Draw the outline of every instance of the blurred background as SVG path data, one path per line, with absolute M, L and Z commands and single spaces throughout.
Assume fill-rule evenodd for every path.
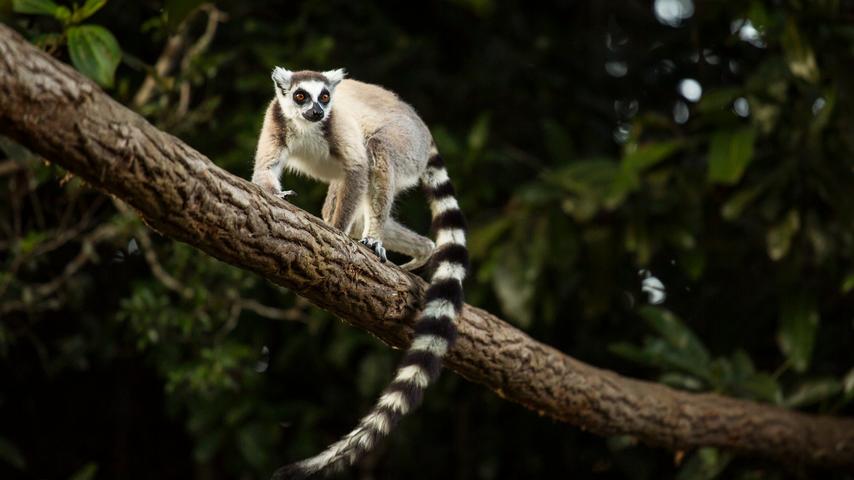
M 242 2 L 91 0 L 2 0 L 0 18 L 36 44 L 98 81 L 109 94 L 235 174 L 248 179 L 262 115 L 273 93 L 269 73 L 275 64 L 294 69 L 346 68 L 352 77 L 393 89 L 416 108 L 434 133 L 471 224 L 473 272 L 466 284 L 468 302 L 493 312 L 536 338 L 588 363 L 691 391 L 710 391 L 811 412 L 854 415 L 854 170 L 853 98 L 854 2 L 847 0 L 708 1 L 658 0 L 527 2 L 508 0 L 447 0 L 431 2 Z M 349 430 L 389 380 L 399 353 L 249 272 L 238 270 L 146 229 L 129 208 L 7 139 L 0 141 L 0 478 L 83 480 L 115 478 L 265 479 L 279 465 L 314 453 Z M 714 479 L 853 478 L 839 473 L 793 469 L 713 448 L 678 453 L 645 446 L 630 436 L 604 438 L 543 418 L 449 372 L 427 395 L 424 406 L 360 466 L 340 478 L 435 478 Z M 322 184 L 286 176 L 284 186 L 299 192 L 293 203 L 318 214 L 325 190 Z M 400 200 L 395 216 L 426 233 L 430 217 L 419 191 Z

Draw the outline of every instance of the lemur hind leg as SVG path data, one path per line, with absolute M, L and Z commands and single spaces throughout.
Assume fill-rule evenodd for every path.
M 383 244 L 385 226 L 389 220 L 395 194 L 394 187 L 395 183 L 392 158 L 389 146 L 383 139 L 381 135 L 377 134 L 369 139 L 366 146 L 370 165 L 367 196 L 367 210 L 366 227 L 361 242 L 373 250 L 384 262 L 387 258 L 386 250 Z
M 343 187 L 343 183 L 335 181 L 330 183 L 321 213 L 322 213 L 322 218 L 326 223 L 331 224 L 334 216 L 338 192 Z M 352 238 L 358 240 L 362 238 L 365 224 L 363 212 L 357 212 L 347 233 Z
M 400 267 L 405 270 L 414 270 L 426 264 L 435 248 L 435 244 L 432 240 L 417 233 L 400 224 L 392 218 L 389 218 L 384 229 L 384 239 L 385 245 L 389 250 L 403 254 L 412 257 L 410 261 Z
M 328 194 L 327 202 L 334 204 L 334 208 L 328 208 L 325 204 L 324 208 L 330 216 L 329 224 L 346 233 L 350 232 L 352 228 L 368 190 L 369 174 L 367 164 L 355 164 L 346 167 L 343 180 L 339 182 L 333 193 Z M 334 197 L 330 202 L 329 195 Z
M 334 211 L 337 199 L 338 191 L 341 187 L 341 182 L 332 181 L 329 185 L 324 203 L 321 212 L 322 218 L 326 223 L 331 224 L 334 215 Z

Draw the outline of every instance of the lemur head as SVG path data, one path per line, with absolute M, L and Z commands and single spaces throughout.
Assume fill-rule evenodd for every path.
M 291 119 L 304 120 L 310 122 L 317 122 L 327 118 L 332 105 L 333 94 L 336 86 L 343 80 L 346 72 L 342 69 L 330 70 L 325 72 L 307 71 L 301 71 L 293 72 L 281 67 L 275 67 L 272 73 L 272 77 L 275 87 L 277 99 L 285 116 Z

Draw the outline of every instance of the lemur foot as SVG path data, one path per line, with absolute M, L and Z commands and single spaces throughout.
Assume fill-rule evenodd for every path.
M 280 192 L 276 194 L 276 196 L 283 199 L 290 196 L 297 196 L 297 193 L 293 190 L 287 190 L 283 191 L 280 191 Z
M 387 261 L 386 249 L 382 245 L 382 241 L 378 240 L 371 237 L 366 237 L 362 239 L 359 242 L 365 245 L 369 248 L 373 250 L 383 263 Z

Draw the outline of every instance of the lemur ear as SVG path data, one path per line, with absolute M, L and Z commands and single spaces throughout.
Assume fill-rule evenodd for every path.
M 277 67 L 273 68 L 272 77 L 273 81 L 281 88 L 286 89 L 290 87 L 292 78 L 292 72 L 282 67 Z
M 323 72 L 323 76 L 327 79 L 330 84 L 330 86 L 334 88 L 339 83 L 343 80 L 346 75 L 346 71 L 342 68 L 337 69 Z

